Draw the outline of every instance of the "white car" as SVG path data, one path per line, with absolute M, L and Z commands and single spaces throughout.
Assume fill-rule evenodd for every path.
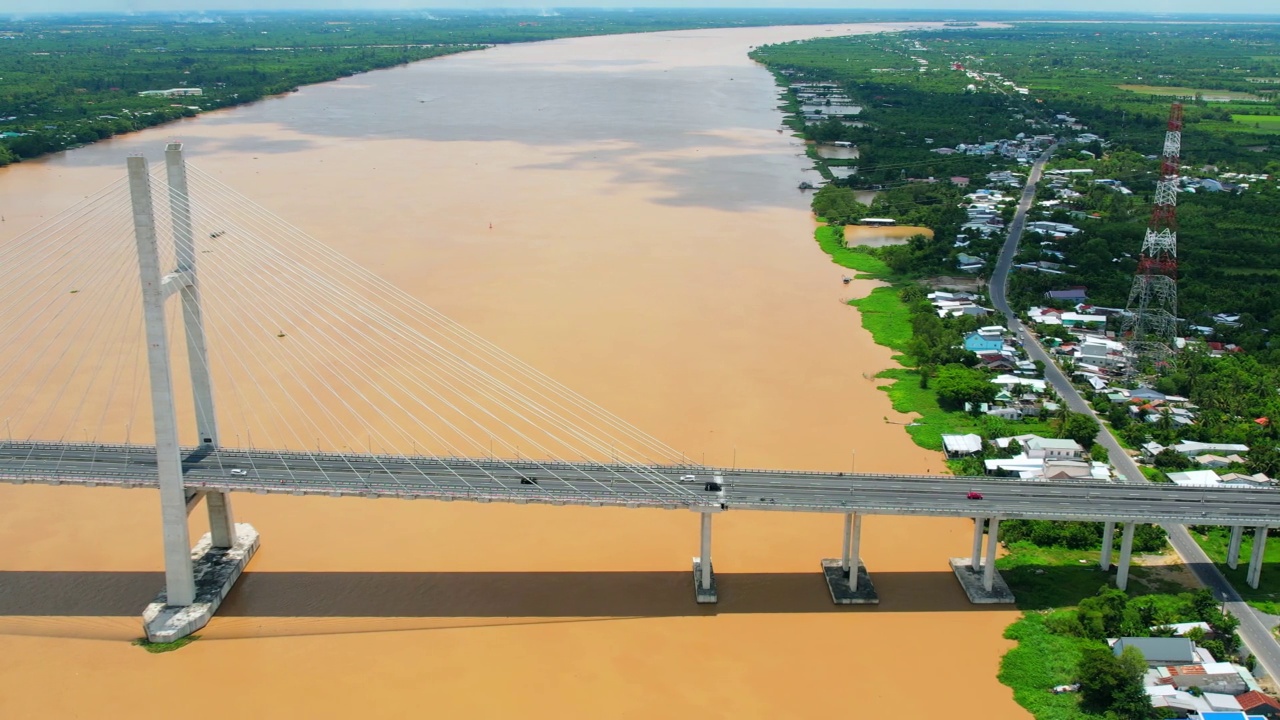
M 234 476 L 247 476 L 247 471 L 242 469 L 231 469 L 230 474 Z
M 680 482 L 685 483 L 696 482 L 697 480 L 696 475 L 685 475 L 680 478 Z

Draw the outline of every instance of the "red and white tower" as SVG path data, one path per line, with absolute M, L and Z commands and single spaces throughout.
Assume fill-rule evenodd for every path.
M 1177 332 L 1177 286 L 1176 200 L 1180 160 L 1180 147 L 1182 124 L 1182 104 L 1174 103 L 1171 107 L 1164 146 L 1160 178 L 1156 186 L 1154 207 L 1144 240 L 1123 326 L 1123 334 L 1129 347 L 1130 370 L 1134 371 L 1150 362 L 1164 359 L 1172 352 Z

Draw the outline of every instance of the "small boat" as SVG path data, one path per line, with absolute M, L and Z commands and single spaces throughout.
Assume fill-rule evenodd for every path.
M 851 283 L 852 278 L 848 276 L 842 276 L 842 280 L 843 284 L 847 285 Z

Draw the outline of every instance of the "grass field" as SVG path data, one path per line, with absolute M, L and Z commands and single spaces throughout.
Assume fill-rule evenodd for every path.
M 827 253 L 835 264 L 858 272 L 857 278 L 883 278 L 891 274 L 889 267 L 879 259 L 869 254 L 850 249 L 844 246 L 842 236 L 834 227 L 827 225 L 822 225 L 815 230 L 815 238 L 823 251 Z
M 1264 115 L 1232 114 L 1232 120 L 1233 124 L 1240 124 L 1253 129 L 1258 132 L 1275 133 L 1280 134 L 1280 115 Z
M 1271 614 L 1280 614 L 1280 539 L 1271 538 L 1264 549 L 1264 563 L 1259 588 L 1255 590 L 1246 583 L 1247 567 L 1253 544 L 1253 531 L 1246 532 L 1242 540 L 1238 569 L 1232 570 L 1225 565 L 1227 547 L 1229 542 L 1229 528 L 1213 527 L 1204 532 L 1193 531 L 1192 536 L 1250 606 Z
M 1265 101 L 1265 98 L 1245 92 L 1227 90 L 1170 86 L 1130 85 L 1117 85 L 1120 89 L 1140 94 L 1162 96 L 1169 96 L 1183 98 L 1193 98 L 1198 95 L 1208 102 L 1246 101 L 1257 102 Z

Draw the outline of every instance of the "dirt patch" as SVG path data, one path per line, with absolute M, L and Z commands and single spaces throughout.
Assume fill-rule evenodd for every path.
M 1163 583 L 1171 583 L 1190 589 L 1198 589 L 1202 586 L 1198 579 L 1186 564 L 1174 553 L 1159 555 L 1146 555 L 1135 558 L 1135 564 L 1147 569 L 1147 576 L 1144 580 L 1144 584 L 1150 585 L 1154 588 Z

